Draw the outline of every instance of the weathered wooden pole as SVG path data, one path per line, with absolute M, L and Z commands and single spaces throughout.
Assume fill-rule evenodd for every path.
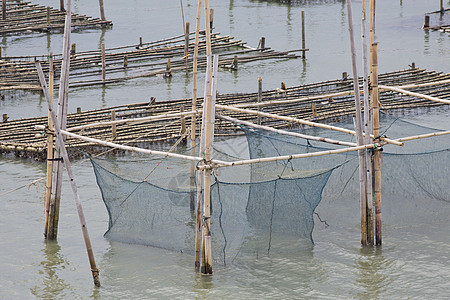
M 68 89 L 69 79 L 70 57 L 70 43 L 71 21 L 71 0 L 68 0 L 65 21 L 64 36 L 62 54 L 62 62 L 60 80 L 58 99 L 58 116 L 59 128 L 65 130 L 66 126 L 68 102 Z M 62 157 L 61 154 L 62 150 L 58 144 L 55 146 L 52 182 L 52 195 L 50 203 L 49 218 L 47 234 L 47 239 L 51 240 L 55 240 L 57 236 L 59 217 L 59 211 L 61 194 L 61 190 L 63 167 Z
M 203 171 L 198 171 L 197 193 L 198 197 L 197 198 L 196 223 L 195 240 L 195 270 L 200 271 L 201 237 L 201 212 L 202 186 Z M 196 25 L 194 50 L 193 67 L 193 81 L 192 104 L 192 111 L 197 110 L 197 83 L 198 61 L 199 35 L 202 0 L 198 0 L 197 9 Z M 195 194 L 193 190 L 195 185 L 195 163 L 191 161 L 190 168 L 190 182 L 191 186 L 190 203 L 191 212 L 195 211 Z M 195 157 L 195 151 L 197 123 L 196 115 L 193 115 L 191 119 L 191 133 L 190 140 L 191 138 L 190 147 L 191 145 L 190 155 Z
M 260 76 L 258 79 L 258 96 L 257 101 L 259 104 L 262 100 L 262 79 Z M 257 125 L 261 125 L 261 116 L 258 115 L 257 120 Z M 258 111 L 261 111 L 262 109 L 262 107 L 260 106 L 258 106 Z
M 362 0 L 362 23 L 361 27 L 362 37 L 363 77 L 364 112 L 364 130 L 365 134 L 364 139 L 364 144 L 371 144 L 371 139 L 369 133 L 371 133 L 370 124 L 370 115 L 369 92 L 369 56 L 368 51 L 366 23 L 367 23 L 365 0 Z M 368 148 L 365 152 L 365 162 L 367 175 L 366 178 L 367 202 L 367 241 L 369 245 L 373 245 L 374 241 L 373 206 L 372 166 L 371 153 Z
M 306 48 L 305 31 L 305 13 L 303 9 L 301 12 L 302 34 L 302 49 L 307 49 Z M 302 52 L 302 59 L 306 59 L 306 51 L 304 50 Z
M 443 5 L 443 0 L 440 0 L 440 13 L 443 14 L 445 13 L 444 4 Z
M 210 211 L 211 207 L 210 198 L 211 170 L 208 169 L 204 171 L 203 219 L 202 234 L 202 249 L 201 272 L 204 274 L 212 274 L 211 230 L 211 219 Z M 214 121 L 212 118 L 213 114 L 212 91 L 211 87 L 212 85 L 212 80 L 211 78 L 207 88 L 207 92 L 205 102 L 205 112 L 206 112 L 204 125 L 205 141 L 205 163 L 209 164 L 211 160 L 212 144 L 212 124 Z M 211 45 L 211 36 L 209 0 L 205 0 L 204 4 L 205 10 L 205 24 L 207 52 L 208 57 L 212 56 Z M 211 76 L 212 76 L 212 72 L 210 70 Z
M 65 12 L 64 4 L 64 0 L 60 0 L 60 10 L 61 12 Z
M 104 5 L 103 0 L 99 0 L 99 6 L 100 10 L 101 20 L 104 21 L 106 20 L 104 10 Z
M 429 15 L 425 15 L 424 26 L 423 24 L 423 29 L 429 29 L 430 25 L 430 17 Z
M 112 124 L 112 139 L 114 140 L 117 136 L 117 129 L 116 124 Z M 111 121 L 115 121 L 116 119 L 116 112 L 117 111 L 113 110 L 111 112 Z
M 54 150 L 54 141 L 53 124 L 50 112 L 48 114 L 48 129 L 49 131 L 47 135 L 47 172 L 46 187 L 45 210 L 45 219 L 44 236 L 46 239 L 48 235 L 49 219 L 50 205 L 51 201 L 52 181 L 53 166 Z M 54 86 L 54 71 L 53 58 L 52 53 L 50 53 L 49 60 L 49 93 L 50 99 L 53 106 Z
M 210 9 L 209 14 L 209 18 L 210 30 L 212 33 L 214 21 L 214 9 Z
M 69 179 L 78 213 L 82 232 L 84 239 L 89 261 L 92 274 L 95 286 L 100 287 L 99 275 L 99 271 L 96 265 L 90 240 L 85 219 L 84 214 L 78 193 L 77 186 L 73 175 L 72 168 L 65 145 L 64 139 L 61 133 L 61 129 L 58 123 L 58 120 L 54 111 L 50 96 L 48 92 L 47 86 L 43 72 L 39 61 L 36 61 L 36 65 L 41 85 L 45 95 L 46 100 L 48 105 L 48 109 L 54 124 L 57 147 L 61 149 L 61 153 L 63 160 Z
M 101 56 L 102 74 L 102 81 L 103 85 L 105 85 L 106 77 L 106 62 L 105 45 L 103 42 L 101 45 Z
M 180 129 L 181 135 L 184 135 L 186 132 L 186 122 L 185 117 L 186 116 L 182 115 L 180 117 Z M 183 104 L 180 108 L 180 113 L 184 113 L 184 106 Z
M 47 6 L 46 10 L 47 18 L 47 26 L 50 26 L 51 23 L 50 18 L 50 6 Z
M 382 231 L 381 198 L 381 168 L 382 150 L 379 138 L 380 134 L 379 111 L 379 100 L 378 75 L 377 42 L 372 45 L 372 79 L 371 83 L 372 91 L 371 95 L 372 103 L 372 133 L 374 136 L 374 143 L 378 146 L 374 151 L 374 158 L 373 156 L 374 164 L 374 191 L 375 213 L 375 242 L 377 246 L 382 245 Z
M 356 112 L 355 121 L 355 127 L 357 142 L 357 146 L 362 146 L 364 142 L 363 143 L 362 127 L 361 116 L 360 93 L 358 79 L 355 44 L 354 39 L 351 0 L 347 0 L 347 12 L 349 27 L 350 44 L 351 52 L 353 82 L 355 98 L 355 108 Z M 358 150 L 359 164 L 360 193 L 361 232 L 361 245 L 367 245 L 367 210 L 366 178 L 367 174 L 365 166 L 365 161 L 364 150 Z
M 187 22 L 185 24 L 185 47 L 184 49 L 185 61 L 186 75 L 188 75 L 189 71 L 188 61 L 189 51 L 189 46 L 190 24 L 191 23 Z
M 6 20 L 6 7 L 7 5 L 6 0 L 2 0 L 2 16 L 3 20 Z

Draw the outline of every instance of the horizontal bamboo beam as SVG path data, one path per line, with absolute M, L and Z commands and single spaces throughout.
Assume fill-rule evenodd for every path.
M 380 88 L 384 90 L 388 90 L 404 94 L 411 96 L 417 97 L 432 101 L 446 104 L 450 104 L 450 100 L 441 99 L 436 97 L 426 95 L 414 92 L 412 92 L 402 89 L 394 87 L 379 85 L 379 89 Z
M 440 136 L 450 134 L 450 131 L 440 131 L 442 132 L 437 132 L 426 134 L 413 136 L 396 139 L 396 141 L 402 142 L 406 141 L 415 140 L 419 139 L 432 137 L 436 136 Z
M 270 113 L 261 112 L 253 110 L 237 108 L 237 107 L 216 104 L 216 108 L 226 110 L 250 114 L 282 120 L 290 122 L 297 123 L 310 126 L 333 130 L 353 135 L 357 135 L 355 131 L 335 126 L 318 123 L 296 118 L 283 116 Z M 403 146 L 403 143 L 397 141 L 382 137 L 380 137 L 380 141 L 381 140 L 387 143 L 396 145 Z M 374 138 L 373 134 L 371 137 Z
M 308 135 L 302 134 L 300 133 L 287 131 L 273 128 L 268 126 L 258 125 L 251 122 L 241 120 L 227 116 L 217 115 L 217 117 L 231 122 L 245 125 L 251 127 L 268 131 L 274 132 L 279 134 L 297 137 L 309 140 L 313 140 L 328 143 L 353 147 L 358 145 L 355 143 L 340 141 L 327 138 Z

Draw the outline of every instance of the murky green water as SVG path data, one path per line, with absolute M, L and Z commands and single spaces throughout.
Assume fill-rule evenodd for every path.
M 324 198 L 317 211 L 331 225 L 327 228 L 317 220 L 314 234 L 315 246 L 296 257 L 272 257 L 249 261 L 245 264 L 216 268 L 213 277 L 200 276 L 193 272 L 193 257 L 154 248 L 110 242 L 102 237 L 107 228 L 108 218 L 90 165 L 86 163 L 76 169 L 76 175 L 103 287 L 97 290 L 93 286 L 75 207 L 69 185 L 64 186 L 58 242 L 46 244 L 43 239 L 43 185 L 31 186 L 0 197 L 0 299 L 42 298 L 47 299 L 73 298 L 130 299 L 176 298 L 221 299 L 289 298 L 362 299 L 446 299 L 450 288 L 449 221 L 450 206 L 446 203 L 415 203 L 416 215 L 402 215 L 402 207 L 393 199 L 383 199 L 384 243 L 382 249 L 361 249 L 359 242 L 359 203 L 335 203 Z M 301 46 L 300 10 L 306 11 L 307 61 L 295 60 L 257 62 L 240 66 L 239 72 L 221 71 L 218 89 L 221 93 L 257 91 L 257 77 L 262 77 L 264 89 L 274 89 L 283 81 L 287 86 L 339 78 L 342 72 L 351 71 L 346 16 L 345 1 L 302 1 L 299 5 L 278 4 L 262 1 L 239 0 L 235 1 L 210 1 L 215 13 L 215 30 L 248 41 L 250 46 L 256 46 L 260 37 L 265 36 L 267 45 L 277 50 L 295 49 Z M 379 43 L 380 72 L 404 69 L 414 61 L 418 67 L 450 73 L 450 37 L 448 33 L 424 32 L 421 28 L 425 13 L 439 9 L 439 1 L 404 0 L 400 1 L 378 0 L 377 39 Z M 79 50 L 97 49 L 102 41 L 109 47 L 136 43 L 141 35 L 146 42 L 180 34 L 182 29 L 179 1 L 134 0 L 130 1 L 107 0 L 105 4 L 107 18 L 114 21 L 114 29 L 104 31 L 94 30 L 74 33 L 71 38 Z M 119 104 L 147 101 L 152 95 L 161 100 L 190 96 L 191 80 L 182 73 L 175 73 L 170 82 L 160 78 L 144 78 L 102 88 L 73 89 L 70 93 L 70 113 L 80 106 L 84 110 Z M 0 157 L 0 194 L 29 183 L 45 174 L 45 164 L 8 157 Z M 1 38 L 0 45 L 6 55 L 30 55 L 61 51 L 62 35 L 38 35 Z M 24 93 L 0 101 L 0 112 L 8 114 L 12 119 L 46 114 L 45 104 L 39 95 Z M 425 115 L 409 117 L 415 121 L 430 126 L 450 129 L 448 109 L 440 108 Z M 74 0 L 75 12 L 99 16 L 97 1 Z M 184 0 L 186 21 L 194 22 L 196 1 Z M 356 22 L 361 2 L 354 1 L 354 14 Z M 59 1 L 42 0 L 40 4 L 57 6 Z M 439 22 L 437 15 L 431 22 Z

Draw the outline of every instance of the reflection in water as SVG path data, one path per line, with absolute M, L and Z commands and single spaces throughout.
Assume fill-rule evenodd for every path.
M 46 246 L 42 250 L 44 259 L 39 265 L 43 268 L 38 272 L 39 277 L 43 277 L 42 284 L 34 287 L 30 289 L 32 294 L 37 297 L 47 299 L 64 298 L 68 291 L 72 289 L 70 284 L 58 277 L 57 271 L 66 268 L 70 264 L 60 253 L 61 247 L 54 241 L 47 241 L 44 245 Z
M 107 89 L 106 85 L 102 85 L 101 101 L 102 105 L 103 108 L 108 106 L 106 99 L 106 89 Z
M 424 30 L 424 48 L 423 46 L 424 51 L 424 55 L 426 55 L 430 53 L 430 31 L 431 30 L 428 29 Z
M 395 264 L 395 260 L 385 258 L 382 254 L 382 249 L 378 247 L 362 247 L 360 250 L 360 254 L 355 263 L 355 267 L 357 271 L 357 276 L 355 285 L 364 289 L 364 291 L 358 293 L 358 298 L 363 299 L 377 299 L 385 293 L 394 280 L 393 276 L 390 271 L 391 267 Z
M 214 287 L 213 281 L 214 277 L 210 275 L 208 275 L 196 274 L 194 281 L 194 285 L 193 285 L 192 289 L 196 294 L 195 300 L 196 299 L 209 299 L 212 298 L 208 296 L 210 292 Z
M 304 83 L 306 81 L 307 69 L 307 63 L 306 59 L 302 59 L 301 61 L 302 65 L 302 69 L 300 75 L 301 83 Z
M 104 42 L 105 44 L 105 34 L 107 30 L 106 28 L 102 28 L 101 31 L 101 33 L 99 38 L 99 42 L 98 46 L 100 50 L 102 46 L 101 46 Z M 106 47 L 106 44 L 105 45 Z
M 51 33 L 49 32 L 46 33 L 47 41 L 47 51 L 50 53 L 52 51 L 51 46 Z

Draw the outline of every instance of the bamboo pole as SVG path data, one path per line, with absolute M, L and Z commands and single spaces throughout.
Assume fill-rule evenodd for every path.
M 349 30 L 351 54 L 353 78 L 353 83 L 355 99 L 355 108 L 356 112 L 355 121 L 355 128 L 358 147 L 359 146 L 363 145 L 362 125 L 361 118 L 360 96 L 356 60 L 356 54 L 353 27 L 353 22 L 351 0 L 346 0 L 347 7 L 347 11 Z M 367 174 L 365 164 L 364 150 L 358 151 L 359 165 L 360 196 L 361 239 L 361 245 L 367 245 L 367 209 L 366 178 Z
M 67 118 L 68 96 L 69 71 L 70 67 L 70 43 L 71 21 L 71 0 L 67 0 L 67 8 L 65 20 L 64 35 L 62 55 L 62 61 L 58 100 L 58 114 L 59 128 L 64 129 L 66 128 Z M 52 191 L 52 195 L 50 204 L 49 219 L 49 227 L 47 231 L 47 239 L 54 240 L 57 238 L 58 225 L 59 219 L 59 211 L 61 194 L 61 190 L 63 166 L 61 154 L 62 151 L 61 146 L 56 145 L 54 158 L 56 163 L 53 164 Z
M 256 110 L 243 109 L 233 106 L 228 106 L 224 105 L 216 104 L 216 108 L 226 110 L 256 115 L 282 120 L 294 123 L 297 123 L 310 126 L 333 130 L 353 135 L 357 135 L 355 131 L 335 126 L 318 123 L 292 117 L 288 117 L 275 114 L 255 111 Z M 387 143 L 392 144 L 399 146 L 402 146 L 403 144 L 391 139 L 380 137 L 381 140 Z M 373 138 L 373 135 L 370 136 Z
M 260 76 L 258 79 L 258 95 L 257 102 L 260 103 L 262 102 L 262 79 Z M 261 116 L 258 116 L 257 119 L 257 124 L 260 125 L 261 125 Z M 258 106 L 258 111 L 261 111 L 262 109 L 262 107 L 260 106 Z
M 302 55 L 302 59 L 306 59 L 306 51 L 305 32 L 305 11 L 303 10 L 302 9 L 301 14 L 302 38 L 302 50 L 303 48 Z
M 103 42 L 101 45 L 101 56 L 102 74 L 102 81 L 103 85 L 105 84 L 106 76 L 106 62 L 105 45 Z
M 81 203 L 79 198 L 77 186 L 73 175 L 72 168 L 65 145 L 64 139 L 61 133 L 61 129 L 59 125 L 58 120 L 52 106 L 51 98 L 48 92 L 47 86 L 43 72 L 39 61 L 37 61 L 36 64 L 40 81 L 43 89 L 48 106 L 48 110 L 51 115 L 55 130 L 57 144 L 61 150 L 62 155 L 64 164 L 67 172 L 74 197 L 75 202 L 77 209 L 78 214 L 83 235 L 92 274 L 95 286 L 100 287 L 99 275 L 99 271 L 96 265 L 91 243 L 90 240 L 86 223 L 84 214 Z M 70 0 L 68 1 L 70 5 Z M 70 11 L 70 8 L 67 9 Z
M 203 218 L 202 235 L 202 244 L 203 248 L 201 264 L 201 274 L 212 274 L 212 264 L 211 241 L 211 224 L 210 205 L 211 207 L 210 198 L 211 194 L 210 190 L 211 184 L 211 170 L 205 170 L 204 173 Z M 205 163 L 210 165 L 212 148 L 212 138 L 213 134 L 212 130 L 213 116 L 212 84 L 211 78 L 207 87 L 207 92 L 205 100 L 204 130 L 205 142 Z M 205 0 L 204 4 L 205 12 L 205 26 L 207 49 L 207 57 L 211 57 L 212 53 L 211 50 L 210 15 L 209 0 Z M 212 76 L 212 72 L 210 70 L 210 76 Z M 218 69 L 215 65 L 214 69 Z
M 6 0 L 2 0 L 2 19 L 5 20 L 6 20 L 6 9 L 7 5 Z
M 450 134 L 450 131 L 442 131 L 440 132 L 436 132 L 427 134 L 417 135 L 416 136 L 412 136 L 401 138 L 395 139 L 398 141 L 402 141 L 400 142 L 415 140 L 419 139 L 432 137 L 445 135 Z
M 274 132 L 278 134 L 286 135 L 300 138 L 309 140 L 313 140 L 332 144 L 348 146 L 352 147 L 356 147 L 357 145 L 356 143 L 346 142 L 320 137 L 307 135 L 295 132 L 287 131 L 267 126 L 259 125 L 246 121 L 241 120 L 227 116 L 219 115 L 218 117 L 225 120 L 235 123 L 245 125 L 251 127 L 268 131 Z
M 116 124 L 114 122 L 112 125 L 112 140 L 114 140 L 117 136 Z M 116 112 L 117 111 L 113 110 L 111 112 L 111 121 L 115 121 L 116 119 Z
M 416 97 L 421 98 L 432 101 L 446 104 L 450 104 L 450 100 L 442 99 L 435 97 L 409 91 L 395 87 L 391 87 L 382 85 L 379 85 L 378 88 L 384 90 L 388 90 L 404 94 Z
M 193 69 L 193 79 L 192 102 L 192 111 L 197 111 L 197 83 L 198 59 L 199 39 L 200 21 L 202 0 L 198 0 L 197 8 L 196 25 L 194 46 Z M 195 166 L 194 162 L 191 162 L 190 167 L 190 183 L 191 187 L 190 200 L 190 204 L 191 212 L 195 211 L 195 195 L 194 191 L 195 183 Z M 191 157 L 195 155 L 195 151 L 197 123 L 197 119 L 194 113 L 191 118 L 191 126 L 190 146 L 191 148 L 190 153 Z M 196 255 L 195 262 L 195 268 L 198 272 L 200 268 L 200 256 L 197 257 L 197 251 L 200 253 L 200 248 L 196 248 L 200 246 L 200 241 L 197 241 L 197 238 L 201 238 L 198 230 L 201 230 L 201 223 L 196 225 L 196 245 L 195 254 Z M 200 221 L 200 217 L 198 215 L 197 222 Z M 198 204 L 197 208 L 201 207 Z
M 189 38 L 190 28 L 190 24 L 191 23 L 187 22 L 185 24 L 185 44 L 184 49 L 185 61 L 186 75 L 188 75 L 189 71 L 188 63 L 189 49 Z
M 381 210 L 381 164 L 382 148 L 378 147 L 374 151 L 374 191 L 375 213 L 375 244 L 378 246 L 382 244 L 382 233 Z M 377 65 L 378 67 L 377 52 L 377 45 L 375 42 L 372 46 L 372 92 L 371 96 L 372 102 L 372 132 L 374 136 L 374 143 L 379 146 L 380 124 L 379 123 L 379 101 L 378 80 Z
M 103 0 L 99 0 L 99 4 L 101 19 L 103 21 L 107 20 L 106 19 L 104 11 L 104 5 Z
M 47 171 L 46 190 L 45 213 L 45 219 L 44 236 L 46 239 L 48 235 L 49 221 L 49 216 L 51 199 L 52 183 L 53 164 L 54 150 L 53 125 L 53 124 L 50 112 L 48 115 L 48 126 L 49 132 L 47 136 Z M 53 106 L 53 100 L 54 92 L 53 88 L 54 84 L 54 75 L 53 56 L 50 52 L 49 63 L 49 95 Z
M 362 21 L 361 25 L 362 39 L 363 72 L 363 85 L 364 107 L 364 133 L 371 133 L 370 124 L 370 115 L 369 92 L 369 69 L 367 40 L 366 33 L 367 35 L 366 25 L 367 21 L 366 12 L 366 0 L 362 0 Z M 374 242 L 373 205 L 372 166 L 371 154 L 367 149 L 365 152 L 366 178 L 366 186 L 367 202 L 366 206 L 367 216 L 367 243 L 372 246 Z M 367 144 L 371 143 L 370 135 L 365 134 L 364 139 L 364 144 Z

